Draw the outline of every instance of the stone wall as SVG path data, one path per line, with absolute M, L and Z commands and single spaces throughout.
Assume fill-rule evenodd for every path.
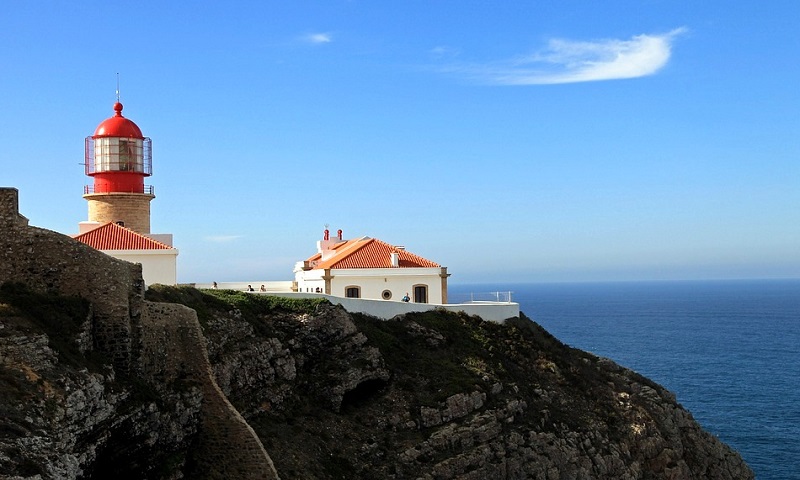
M 14 188 L 0 188 L 0 227 L 5 228 L 6 225 L 11 225 L 28 226 L 28 219 L 19 214 L 18 203 L 18 191 Z
M 169 384 L 180 378 L 188 377 L 198 380 L 203 396 L 201 415 L 201 434 L 198 450 L 193 453 L 197 460 L 197 471 L 202 472 L 205 478 L 240 478 L 277 479 L 278 475 L 269 456 L 255 433 L 222 392 L 214 379 L 203 336 L 194 310 L 178 304 L 146 302 L 142 319 L 142 371 L 148 377 L 159 378 L 162 382 Z
M 129 370 L 131 359 L 131 335 L 132 323 L 137 323 L 143 301 L 144 286 L 139 265 L 119 261 L 69 237 L 52 231 L 29 226 L 19 220 L 17 189 L 1 188 L 0 193 L 0 222 L 0 278 L 0 284 L 7 282 L 24 283 L 37 292 L 79 296 L 91 300 L 93 318 L 92 331 L 95 348 L 111 357 L 116 368 L 125 371 Z
M 27 219 L 18 213 L 18 190 L 0 187 L 0 284 L 8 282 L 23 283 L 36 292 L 82 297 L 91 303 L 91 347 L 112 359 L 115 369 L 141 379 L 159 391 L 168 390 L 176 379 L 189 380 L 200 386 L 202 393 L 200 448 L 199 478 L 278 478 L 271 460 L 257 436 L 228 401 L 213 379 L 202 333 L 194 311 L 183 306 L 144 301 L 144 286 L 140 266 L 113 258 L 67 236 L 48 230 L 28 226 Z

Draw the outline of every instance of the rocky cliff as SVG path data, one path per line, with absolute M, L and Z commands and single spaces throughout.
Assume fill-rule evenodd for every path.
M 753 478 L 752 472 L 735 452 L 701 428 L 666 389 L 610 361 L 564 345 L 526 317 L 503 325 L 468 316 L 442 312 L 408 315 L 385 321 L 352 314 L 326 303 L 298 305 L 283 300 L 234 292 L 206 292 L 158 287 L 148 292 L 150 299 L 184 303 L 198 310 L 217 382 L 262 439 L 283 479 L 345 478 L 480 479 L 494 478 L 735 479 Z
M 243 293 L 154 286 L 144 293 L 139 267 L 109 257 L 63 235 L 30 226 L 17 210 L 16 190 L 0 189 L 0 392 L 0 479 L 201 478 L 364 479 L 611 478 L 634 479 L 748 479 L 754 476 L 738 455 L 700 427 L 667 390 L 613 362 L 567 347 L 526 317 L 501 325 L 468 316 L 436 311 L 383 321 L 349 313 L 324 301 L 283 299 Z

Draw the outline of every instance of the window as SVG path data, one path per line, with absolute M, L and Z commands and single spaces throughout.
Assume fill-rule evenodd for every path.
M 417 285 L 413 287 L 414 293 L 414 297 L 413 301 L 416 303 L 428 303 L 427 285 Z
M 392 298 L 392 292 L 389 290 L 384 290 L 382 293 L 382 297 L 384 300 L 388 300 Z
M 119 146 L 118 169 L 122 171 L 126 171 L 133 170 L 134 158 L 133 151 L 134 145 L 126 139 L 119 139 Z
M 107 137 L 102 138 L 98 138 L 94 140 L 94 169 L 97 172 L 110 171 L 127 171 L 144 172 L 143 157 L 143 143 L 142 139 Z
M 101 172 L 111 170 L 111 138 L 97 138 L 94 145 L 95 151 L 94 155 L 95 167 L 95 172 Z
M 345 297 L 350 298 L 360 298 L 360 287 L 354 286 L 350 286 L 345 288 Z

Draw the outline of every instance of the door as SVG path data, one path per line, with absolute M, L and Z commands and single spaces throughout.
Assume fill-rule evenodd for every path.
M 425 285 L 418 285 L 414 287 L 414 303 L 428 303 L 427 286 Z

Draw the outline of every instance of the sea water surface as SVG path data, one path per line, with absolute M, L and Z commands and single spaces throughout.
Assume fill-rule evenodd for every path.
M 704 428 L 738 451 L 754 471 L 758 480 L 800 480 L 800 280 L 756 280 L 750 281 L 725 281 L 532 284 L 452 285 L 448 295 L 454 300 L 472 292 L 512 291 L 512 301 L 518 302 L 522 311 L 566 344 L 609 358 L 650 378 L 676 394 L 678 400 Z

